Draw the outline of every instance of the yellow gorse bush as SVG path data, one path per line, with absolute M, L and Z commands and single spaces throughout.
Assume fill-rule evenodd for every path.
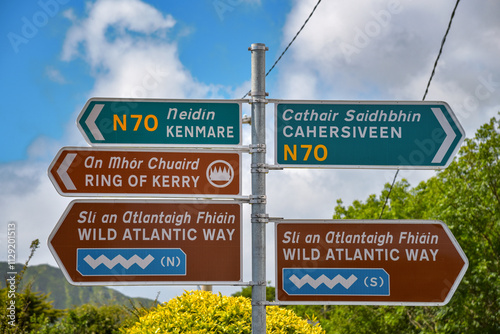
M 122 331 L 127 334 L 192 333 L 251 333 L 251 301 L 245 297 L 230 297 L 205 291 L 189 291 L 180 296 L 172 299 L 168 302 L 160 305 L 141 318 L 130 328 Z M 305 320 L 297 316 L 293 311 L 275 306 L 267 307 L 267 333 L 325 333 L 320 327 L 311 325 Z

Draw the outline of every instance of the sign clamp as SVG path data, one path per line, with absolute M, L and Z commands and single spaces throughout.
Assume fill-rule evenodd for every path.
M 266 151 L 266 144 L 262 144 L 264 143 L 260 144 L 253 144 L 249 145 L 249 152 L 252 153 L 265 153 Z
M 269 221 L 269 215 L 267 214 L 252 214 L 251 217 L 251 223 L 263 223 L 267 224 Z
M 252 204 L 266 204 L 267 202 L 267 196 L 265 195 L 250 195 L 249 198 L 249 203 Z

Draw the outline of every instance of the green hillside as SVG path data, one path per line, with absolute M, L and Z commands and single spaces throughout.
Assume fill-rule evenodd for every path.
M 21 288 L 28 283 L 32 284 L 32 291 L 49 294 L 48 300 L 53 302 L 53 306 L 57 309 L 64 309 L 89 303 L 97 305 L 107 305 L 111 304 L 128 305 L 132 302 L 136 305 L 140 305 L 149 306 L 153 304 L 154 300 L 143 298 L 130 298 L 115 290 L 102 286 L 74 286 L 68 283 L 60 269 L 47 265 L 35 265 L 28 267 L 21 283 Z M 0 284 L 0 288 L 5 287 L 5 278 L 7 278 L 7 262 L 0 262 L 0 273 L 1 277 Z M 19 273 L 24 264 L 16 264 L 16 268 Z

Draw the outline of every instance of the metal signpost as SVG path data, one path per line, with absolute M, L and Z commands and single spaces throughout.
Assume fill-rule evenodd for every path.
M 303 220 L 284 220 L 276 223 L 276 274 L 277 280 L 276 299 L 287 304 L 350 304 L 401 305 L 443 305 L 448 303 L 467 269 L 468 261 L 461 248 L 445 224 L 439 221 L 419 220 L 331 220 L 327 221 Z
M 79 285 L 202 284 L 252 285 L 252 333 L 266 333 L 266 253 L 266 226 L 269 220 L 266 210 L 266 172 L 287 167 L 434 169 L 446 168 L 464 139 L 463 130 L 449 106 L 445 102 L 309 101 L 267 100 L 265 89 L 265 44 L 251 44 L 251 88 L 249 100 L 189 100 L 92 98 L 86 104 L 77 119 L 77 126 L 92 148 L 69 147 L 61 149 L 50 166 L 48 174 L 57 191 L 63 196 L 126 196 L 191 197 L 190 201 L 134 200 L 76 200 L 71 203 L 48 238 L 49 248 L 70 283 Z M 280 219 L 276 224 L 277 304 L 324 304 L 443 305 L 449 301 L 465 272 L 469 262 L 446 225 L 436 221 L 301 221 Z M 252 282 L 242 282 L 241 202 L 251 203 L 252 245 Z M 275 166 L 266 164 L 265 105 L 275 101 Z M 241 196 L 241 150 L 251 153 L 251 196 Z M 242 101 L 251 103 L 251 145 L 241 147 Z M 227 198 L 232 200 L 194 200 L 198 198 Z
M 249 48 L 251 52 L 251 92 L 252 114 L 252 143 L 250 149 L 252 156 L 251 160 L 252 184 L 252 193 L 251 197 L 252 211 L 251 217 L 252 229 L 252 333 L 266 333 L 266 232 L 266 223 L 268 222 L 266 210 L 266 171 L 267 166 L 266 162 L 265 109 L 266 102 L 265 81 L 265 53 L 268 49 L 264 44 L 256 43 Z
M 241 277 L 241 204 L 230 201 L 211 202 L 205 201 L 180 202 L 151 200 L 138 201 L 130 200 L 76 200 L 70 204 L 51 234 L 48 241 L 50 250 L 70 283 L 80 285 L 198 284 L 228 284 L 241 282 Z
M 390 169 L 436 169 L 445 168 L 450 163 L 464 139 L 464 131 L 447 103 L 421 101 L 411 102 L 377 101 L 280 101 L 275 104 L 275 164 L 285 167 L 379 168 Z
M 179 150 L 171 149 L 157 150 L 90 148 L 69 147 L 61 149 L 49 167 L 49 177 L 59 193 L 63 195 L 77 196 L 110 195 L 152 195 L 156 196 L 181 195 L 210 195 L 214 197 L 233 195 L 241 195 L 241 179 L 240 175 L 241 153 L 237 152 L 206 150 Z
M 226 100 L 178 100 L 156 99 L 130 99 L 92 98 L 86 104 L 78 117 L 77 122 L 78 127 L 87 141 L 92 145 L 117 145 L 121 144 L 132 145 L 194 145 L 198 146 L 229 145 L 241 145 L 241 102 Z

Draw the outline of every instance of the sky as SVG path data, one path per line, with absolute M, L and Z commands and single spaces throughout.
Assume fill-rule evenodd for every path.
M 181 1 L 99 0 L 91 1 L 62 0 L 42 0 L 26 2 L 4 1 L 0 6 L 0 64 L 2 100 L 0 130 L 0 243 L 6 246 L 8 223 L 17 223 L 16 255 L 19 263 L 28 258 L 30 241 L 38 238 L 42 243 L 30 263 L 57 265 L 47 246 L 48 237 L 72 198 L 59 196 L 47 175 L 47 168 L 60 148 L 67 146 L 89 147 L 76 126 L 76 119 L 88 99 L 94 97 L 200 99 L 240 99 L 250 88 L 250 44 L 266 43 L 266 66 L 268 70 L 290 42 L 316 5 L 317 0 L 223 0 Z M 266 89 L 271 99 L 362 101 L 366 100 L 421 101 L 456 1 L 368 0 L 323 0 L 303 30 L 266 79 Z M 426 100 L 448 102 L 469 138 L 500 109 L 500 20 L 500 3 L 493 0 L 463 0 L 459 4 Z M 292 219 L 331 219 L 338 198 L 348 205 L 354 200 L 364 200 L 371 194 L 378 194 L 394 177 L 394 170 L 345 169 L 285 169 L 267 174 L 267 211 L 270 216 Z M 154 298 L 160 292 L 159 300 L 165 301 L 193 286 L 143 286 L 139 287 L 114 287 L 127 295 Z M 251 256 L 250 207 L 245 203 L 243 229 L 243 281 L 251 281 Z M 269 103 L 266 109 L 267 163 L 274 164 L 274 126 L 273 104 Z M 267 278 L 274 286 L 274 225 L 267 224 Z M 434 175 L 435 171 L 402 170 L 397 177 L 407 179 L 413 185 Z M 243 165 L 243 195 L 250 195 L 250 160 L 244 152 Z M 250 145 L 250 126 L 243 124 L 243 145 Z M 230 294 L 242 287 L 215 286 L 213 290 Z M 7 260 L 6 247 L 1 246 L 0 261 Z M 243 114 L 250 114 L 249 104 L 243 103 Z

